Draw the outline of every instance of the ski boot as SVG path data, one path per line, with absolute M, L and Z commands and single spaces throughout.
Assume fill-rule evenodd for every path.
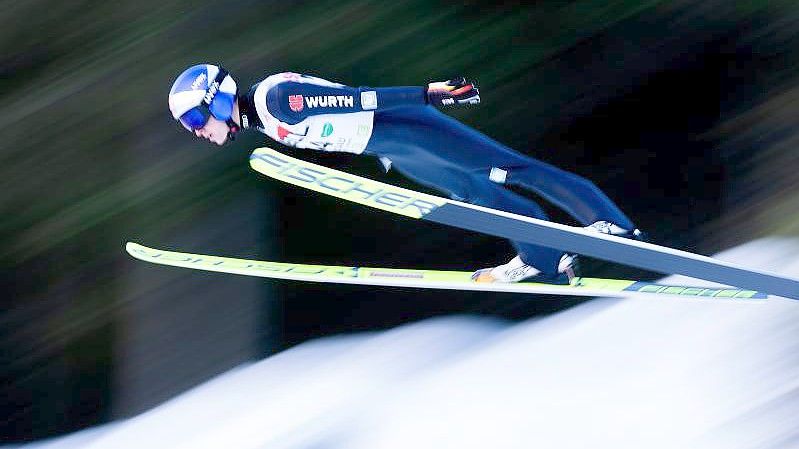
M 490 282 L 513 283 L 521 281 L 562 285 L 569 285 L 576 276 L 577 255 L 564 254 L 561 258 L 559 262 L 556 274 L 547 274 L 542 272 L 536 268 L 523 262 L 518 255 L 505 264 L 490 268 L 486 268 L 475 271 L 472 275 L 472 280 L 476 282 Z
M 605 234 L 641 241 L 647 241 L 647 236 L 643 232 L 636 228 L 631 230 L 626 229 L 619 226 L 614 223 L 607 221 L 598 221 L 588 226 L 585 226 L 584 229 L 590 230 Z

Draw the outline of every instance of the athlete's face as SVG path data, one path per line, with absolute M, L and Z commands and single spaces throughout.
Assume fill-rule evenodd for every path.
M 211 116 L 208 120 L 204 127 L 195 131 L 195 135 L 198 137 L 204 138 L 218 145 L 223 145 L 227 140 L 230 129 L 226 123 Z

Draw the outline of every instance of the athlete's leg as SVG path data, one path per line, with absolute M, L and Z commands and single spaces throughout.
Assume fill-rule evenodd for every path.
M 407 163 L 397 166 L 397 170 L 407 177 L 420 183 L 430 185 L 438 190 L 446 192 L 451 197 L 457 200 L 544 220 L 550 220 L 544 210 L 533 200 L 517 194 L 491 181 L 485 176 L 479 176 L 447 169 L 434 169 L 431 164 L 426 162 L 422 153 L 417 159 L 417 163 Z M 546 275 L 555 275 L 563 251 L 522 242 L 510 241 L 523 262 L 536 268 Z
M 538 204 L 531 200 L 519 195 L 484 178 L 484 177 L 469 177 L 470 182 L 467 191 L 457 193 L 464 197 L 465 201 L 491 208 L 549 221 L 548 216 Z M 522 242 L 510 241 L 523 262 L 536 268 L 545 275 L 550 276 L 557 275 L 559 261 L 565 252 L 555 249 Z
M 393 116 L 388 120 L 376 114 L 376 126 L 368 148 L 369 152 L 391 159 L 396 170 L 411 179 L 445 193 L 456 199 L 492 208 L 541 219 L 548 220 L 547 215 L 537 203 L 490 181 L 486 170 L 470 170 L 459 164 L 452 164 L 453 158 L 446 157 L 448 149 L 457 147 L 461 142 L 444 140 L 445 133 L 440 133 L 437 126 L 430 128 L 430 122 L 425 120 L 419 121 L 412 111 L 399 117 Z M 549 275 L 555 274 L 562 251 L 521 242 L 511 242 L 524 262 Z
M 632 222 L 611 199 L 592 182 L 578 175 L 565 171 L 546 163 L 530 158 L 526 164 L 519 166 L 507 167 L 507 176 L 504 182 L 511 185 L 517 185 L 532 190 L 568 213 L 584 226 L 600 221 L 606 221 L 611 222 L 625 229 L 631 230 L 636 227 Z
M 588 225 L 600 220 L 612 222 L 623 228 L 633 229 L 634 225 L 615 203 L 590 181 L 582 177 L 521 154 L 452 118 L 430 107 L 405 107 L 380 112 L 375 115 L 375 133 L 373 137 L 378 142 L 371 142 L 367 149 L 396 160 L 398 165 L 409 157 L 416 158 L 419 151 L 428 152 L 427 159 L 442 165 L 450 164 L 467 171 L 489 177 L 493 170 L 495 182 L 516 185 L 532 191 L 567 212 L 583 225 Z M 392 142 L 406 141 L 401 150 Z M 410 148 L 416 151 L 403 151 Z

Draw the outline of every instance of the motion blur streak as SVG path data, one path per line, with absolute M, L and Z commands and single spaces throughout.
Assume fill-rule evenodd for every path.
M 470 315 L 452 333 L 486 316 L 518 322 L 569 308 L 580 300 L 531 301 L 513 296 L 320 286 L 274 282 L 143 266 L 123 252 L 125 240 L 195 252 L 289 262 L 466 270 L 504 263 L 512 250 L 494 238 L 428 224 L 416 224 L 264 180 L 246 166 L 251 149 L 273 144 L 249 133 L 222 149 L 190 137 L 169 115 L 165 97 L 176 74 L 201 61 L 224 63 L 243 87 L 283 70 L 302 72 L 356 86 L 422 85 L 458 74 L 478 80 L 483 98 L 479 107 L 450 112 L 456 118 L 519 151 L 587 177 L 607 192 L 656 243 L 709 255 L 766 235 L 799 236 L 799 126 L 799 11 L 796 0 L 541 0 L 534 2 L 475 0 L 316 0 L 312 1 L 210 0 L 0 1 L 0 279 L 0 443 L 25 443 L 135 416 L 227 370 L 318 337 L 364 330 L 384 330 L 438 315 Z M 292 155 L 400 186 L 420 189 L 373 159 L 298 151 Z M 584 261 L 590 276 L 650 278 L 647 274 Z M 766 414 L 751 411 L 725 429 L 729 435 L 764 426 Z M 798 338 L 787 328 L 776 330 L 763 358 Z M 693 335 L 696 350 L 722 343 L 692 327 L 679 337 Z M 408 375 L 402 391 L 416 391 L 415 375 Z M 764 410 L 792 410 L 777 398 Z M 742 324 L 735 340 L 762 322 Z M 720 380 L 733 383 L 734 370 Z M 590 369 L 579 378 L 593 382 Z M 623 303 L 623 307 L 665 307 Z M 782 361 L 790 373 L 790 354 Z
M 799 411 L 799 301 L 775 299 L 763 304 L 720 302 L 709 300 L 598 300 L 543 319 L 511 325 L 494 320 L 464 316 L 428 320 L 380 333 L 327 338 L 309 342 L 257 363 L 239 367 L 148 412 L 110 427 L 95 429 L 81 440 L 85 449 L 179 448 L 206 449 L 225 447 L 241 449 L 282 448 L 392 449 L 457 447 L 464 448 L 593 447 L 727 449 L 796 447 L 799 431 L 795 419 Z M 755 266 L 799 276 L 799 240 L 767 239 L 721 253 L 721 259 L 745 258 Z M 69 449 L 68 438 L 23 449 Z

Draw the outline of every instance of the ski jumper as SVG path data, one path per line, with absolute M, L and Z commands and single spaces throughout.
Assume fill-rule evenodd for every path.
M 633 223 L 604 193 L 588 180 L 517 152 L 427 105 L 424 87 L 353 88 L 306 75 L 282 73 L 267 78 L 252 87 L 246 96 L 240 98 L 243 127 L 254 127 L 280 143 L 299 148 L 373 155 L 380 158 L 387 170 L 391 167 L 414 181 L 442 192 L 454 199 L 545 220 L 550 219 L 535 201 L 506 189 L 504 185 L 515 185 L 536 193 L 568 213 L 584 226 L 604 219 L 627 229 L 635 228 Z M 524 262 L 547 274 L 555 274 L 562 251 L 521 242 L 511 242 Z

